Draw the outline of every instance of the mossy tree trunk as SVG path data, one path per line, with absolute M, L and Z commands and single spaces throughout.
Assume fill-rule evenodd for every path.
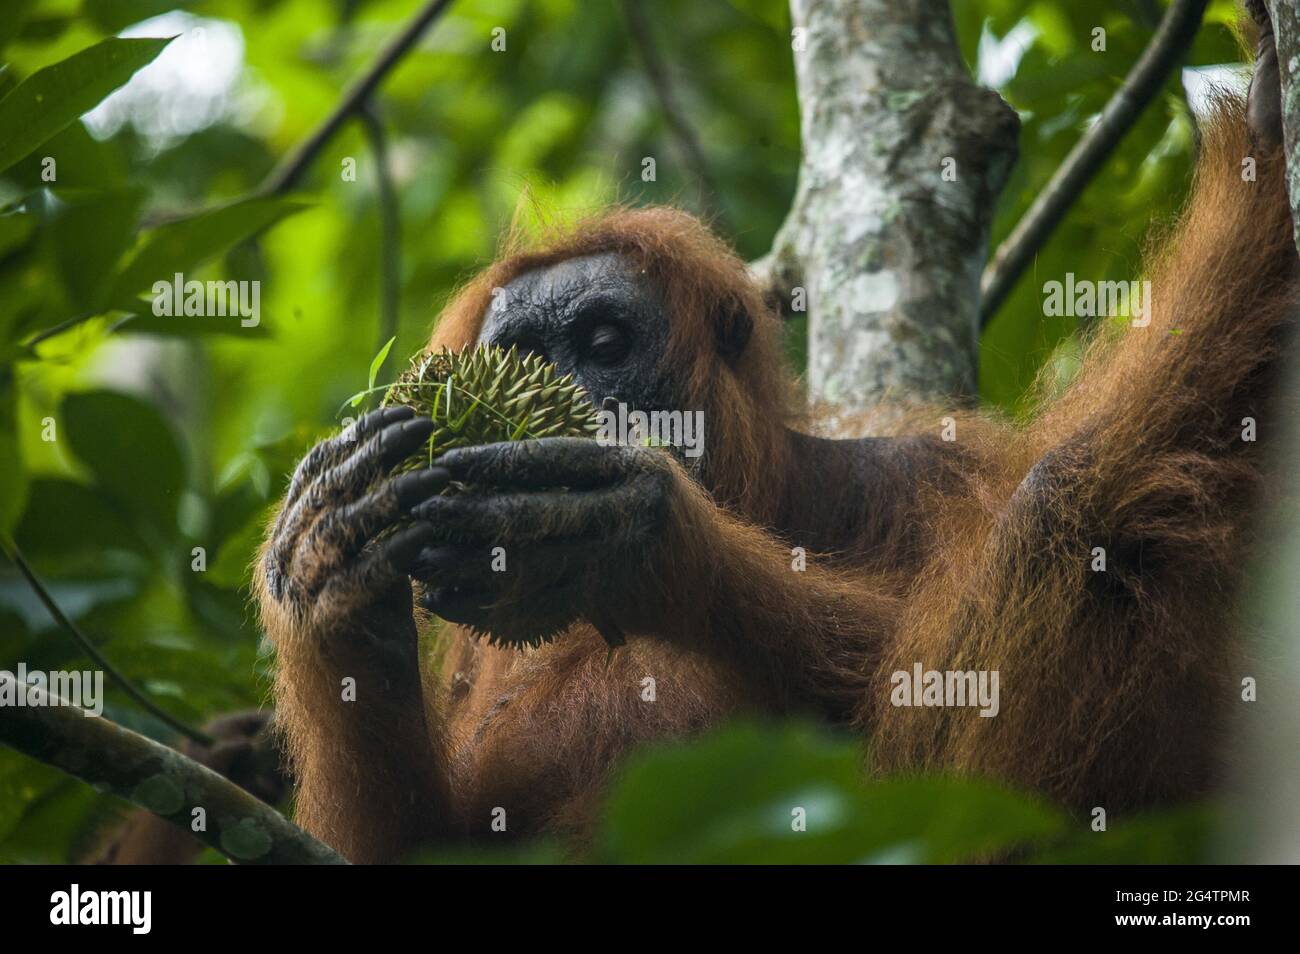
M 795 202 L 767 257 L 755 264 L 756 273 L 796 312 L 805 303 L 809 317 L 809 397 L 849 413 L 870 408 L 883 399 L 910 402 L 969 400 L 976 395 L 979 281 L 986 258 L 994 207 L 1017 154 L 1018 117 L 995 92 L 976 86 L 962 61 L 947 0 L 792 0 L 793 46 L 802 129 L 802 162 Z

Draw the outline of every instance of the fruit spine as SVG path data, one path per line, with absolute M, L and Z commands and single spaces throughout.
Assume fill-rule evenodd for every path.
M 584 390 L 568 375 L 561 375 L 555 365 L 532 353 L 521 355 L 516 347 L 481 346 L 457 352 L 446 350 L 420 353 L 387 392 L 382 405 L 408 405 L 437 424 L 425 450 L 407 459 L 398 470 L 412 470 L 429 464 L 433 457 L 453 448 L 498 442 L 558 436 L 594 437 L 598 426 L 597 413 Z

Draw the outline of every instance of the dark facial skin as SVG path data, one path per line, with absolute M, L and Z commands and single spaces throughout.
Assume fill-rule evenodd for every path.
M 296 474 L 268 549 L 264 575 L 267 595 L 308 625 L 348 631 L 348 619 L 365 619 L 364 633 L 405 633 L 404 641 L 380 640 L 365 649 L 371 658 L 393 656 L 396 668 L 414 669 L 415 642 L 409 579 L 420 582 L 420 602 L 439 617 L 485 631 L 501 642 L 519 644 L 550 638 L 580 617 L 594 624 L 613 643 L 619 639 L 617 609 L 652 575 L 672 503 L 686 481 L 697 478 L 696 461 L 679 458 L 669 447 L 609 446 L 588 439 L 559 437 L 459 448 L 445 453 L 424 470 L 392 476 L 392 468 L 428 439 L 433 424 L 398 406 L 375 412 L 307 454 Z M 681 376 L 665 357 L 670 330 L 662 296 L 649 277 L 618 255 L 605 252 L 526 272 L 495 293 L 478 341 L 537 353 L 574 376 L 598 406 L 609 397 L 638 410 L 694 410 L 682 400 Z M 804 487 L 834 506 L 847 506 L 843 520 L 823 521 L 843 533 L 820 536 L 797 524 L 777 526 L 792 539 L 833 551 L 847 539 L 870 539 L 871 514 L 851 506 L 873 488 L 915 485 L 909 452 L 893 453 L 891 441 L 828 441 L 800 435 L 796 450 L 815 480 Z M 473 485 L 475 493 L 443 494 L 450 482 Z M 886 540 L 893 531 L 882 517 L 878 537 Z M 499 547 L 507 558 L 502 568 L 492 555 Z M 744 333 L 727 348 L 744 348 Z
M 668 319 L 658 290 L 647 276 L 617 253 L 604 253 L 568 260 L 524 273 L 496 291 L 480 332 L 479 342 L 538 354 L 574 376 L 599 408 L 605 398 L 612 398 L 644 411 L 686 409 L 675 397 L 679 392 L 670 369 L 662 366 L 668 340 Z
M 666 515 L 675 477 L 663 450 L 642 446 L 605 446 L 591 440 L 559 437 L 457 449 L 437 458 L 430 469 L 389 477 L 390 469 L 428 438 L 433 425 L 405 408 L 388 408 L 368 415 L 342 435 L 319 444 L 300 464 L 268 548 L 264 574 L 268 596 L 300 620 L 318 620 L 323 628 L 348 630 L 348 619 L 365 619 L 364 633 L 402 632 L 406 639 L 381 641 L 367 649 L 371 656 L 394 655 L 397 668 L 414 669 L 409 577 L 422 582 L 422 604 L 443 618 L 488 631 L 501 642 L 524 643 L 548 638 L 582 615 L 615 642 L 617 630 L 597 598 L 619 590 L 618 578 L 636 578 Z M 539 354 L 576 378 L 598 407 L 609 397 L 642 411 L 683 409 L 671 368 L 663 366 L 669 328 L 661 294 L 648 277 L 617 254 L 604 253 L 566 261 L 523 274 L 495 293 L 478 341 Z M 475 485 L 476 494 L 442 495 L 451 480 Z M 508 555 L 505 570 L 495 567 L 492 552 L 499 547 Z M 379 540 L 385 529 L 413 518 L 414 522 Z

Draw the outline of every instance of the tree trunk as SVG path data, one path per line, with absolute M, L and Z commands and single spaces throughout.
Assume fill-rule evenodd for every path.
M 1300 693 L 1300 600 L 1294 583 L 1300 568 L 1300 516 L 1295 505 L 1297 489 L 1296 468 L 1300 461 L 1300 420 L 1293 402 L 1287 402 L 1290 420 L 1281 423 L 1289 439 L 1277 472 L 1288 477 L 1284 504 L 1273 514 L 1270 523 L 1280 529 L 1278 544 L 1255 563 L 1260 575 L 1257 656 L 1261 661 L 1257 670 L 1246 673 L 1258 679 L 1258 702 L 1248 706 L 1245 723 L 1250 730 L 1250 749 L 1244 776 L 1250 829 L 1246 836 L 1244 857 L 1231 858 L 1255 863 L 1296 864 L 1300 861 L 1300 760 Z M 1287 180 L 1293 222 L 1300 222 L 1300 74 L 1300 14 L 1296 0 L 1269 0 L 1268 5 L 1275 32 L 1281 87 L 1282 118 L 1288 175 Z M 1300 384 L 1300 368 L 1292 344 L 1291 389 Z
M 1270 0 L 1267 4 L 1274 25 L 1281 86 L 1282 116 L 1288 175 L 1287 180 L 1293 221 L 1300 223 L 1300 154 L 1300 11 L 1295 0 Z M 1300 244 L 1300 228 L 1297 228 L 1297 240 Z
M 809 312 L 809 398 L 845 413 L 861 412 L 882 402 L 970 401 L 976 395 L 979 285 L 995 203 L 1017 154 L 1018 118 L 995 92 L 975 86 L 962 62 L 949 9 L 944 0 L 791 0 L 794 56 L 801 117 L 803 156 L 795 202 L 767 257 L 754 265 L 758 276 L 796 312 L 804 302 Z

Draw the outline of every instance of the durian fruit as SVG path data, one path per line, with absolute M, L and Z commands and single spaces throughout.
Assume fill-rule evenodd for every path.
M 385 395 L 383 405 L 411 405 L 418 415 L 432 418 L 437 425 L 426 446 L 403 461 L 395 470 L 408 471 L 428 466 L 438 455 L 455 448 L 498 442 L 559 436 L 596 438 L 600 417 L 583 389 L 568 375 L 561 375 L 556 366 L 533 354 L 521 355 L 515 346 L 508 350 L 481 346 L 458 352 L 444 351 L 419 353 Z M 547 605 L 545 580 L 534 594 L 526 616 L 505 615 L 494 623 L 491 632 L 472 630 L 497 645 L 521 648 L 550 641 L 574 621 L 568 607 Z M 592 620 L 612 650 L 624 642 L 624 636 L 616 627 Z M 474 488 L 454 484 L 443 493 L 473 492 Z M 508 605 L 513 595 L 504 595 Z
M 561 375 L 557 367 L 534 354 L 521 355 L 516 346 L 507 351 L 497 347 L 480 346 L 458 352 L 446 350 L 417 354 L 410 366 L 386 392 L 383 405 L 409 405 L 421 416 L 432 418 L 437 425 L 425 448 L 409 457 L 396 470 L 412 470 L 429 465 L 436 456 L 453 448 L 507 441 L 558 436 L 595 437 L 598 427 L 597 412 L 583 389 L 568 375 Z
M 395 471 L 409 471 L 428 466 L 435 458 L 450 449 L 497 442 L 559 436 L 596 437 L 599 418 L 585 391 L 568 375 L 561 375 L 556 366 L 533 354 L 520 355 L 517 348 L 479 347 L 458 352 L 444 351 L 417 354 L 410 366 L 387 391 L 382 405 L 409 405 L 419 416 L 432 418 L 437 425 L 426 446 L 398 465 Z M 530 605 L 527 617 L 502 616 L 490 632 L 471 630 L 497 645 L 521 648 L 550 641 L 573 621 L 569 614 L 547 606 L 544 597 Z M 454 484 L 443 493 L 473 492 L 475 488 Z

